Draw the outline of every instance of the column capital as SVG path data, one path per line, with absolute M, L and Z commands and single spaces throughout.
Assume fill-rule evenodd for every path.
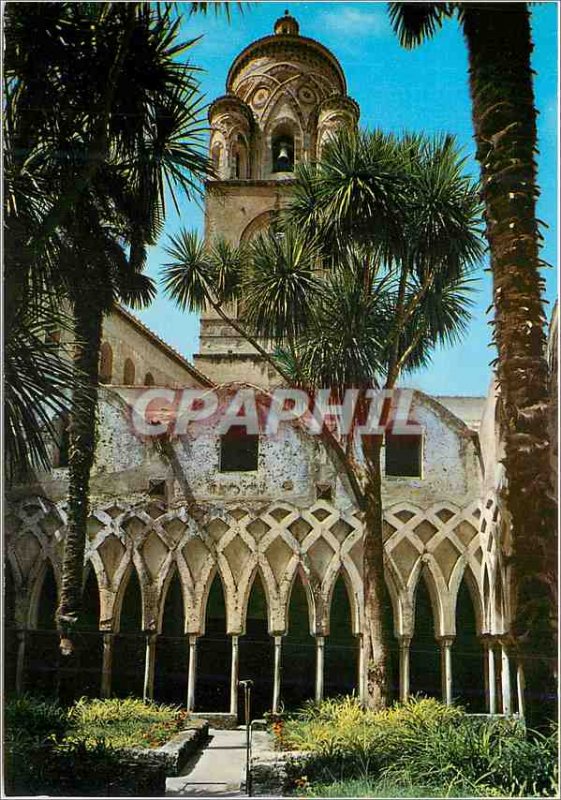
M 441 648 L 450 647 L 452 646 L 455 640 L 455 635 L 446 634 L 448 635 L 437 636 L 435 637 L 439 644 Z
M 406 634 L 399 634 L 397 637 L 399 648 L 409 648 L 412 640 L 412 635 Z

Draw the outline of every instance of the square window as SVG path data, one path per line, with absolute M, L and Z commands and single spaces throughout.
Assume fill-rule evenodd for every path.
M 247 434 L 245 426 L 231 426 L 227 433 L 221 436 L 220 467 L 220 472 L 235 472 L 256 471 L 258 467 L 259 436 L 254 434 Z
M 385 439 L 385 472 L 387 476 L 412 477 L 422 477 L 422 435 L 404 435 L 387 433 Z

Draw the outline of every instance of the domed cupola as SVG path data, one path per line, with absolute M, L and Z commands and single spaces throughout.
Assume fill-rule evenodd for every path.
M 274 33 L 277 35 L 299 35 L 299 25 L 296 19 L 290 15 L 288 10 L 285 10 L 284 15 L 277 20 L 274 25 Z
M 321 147 L 337 127 L 357 125 L 359 114 L 358 105 L 347 96 L 345 76 L 336 57 L 318 41 L 300 35 L 298 21 L 287 12 L 274 23 L 274 33 L 252 43 L 239 54 L 230 68 L 226 83 L 227 94 L 213 103 L 209 115 L 211 127 L 211 153 L 220 180 L 286 180 L 292 178 L 295 166 L 300 162 L 313 161 L 321 155 Z

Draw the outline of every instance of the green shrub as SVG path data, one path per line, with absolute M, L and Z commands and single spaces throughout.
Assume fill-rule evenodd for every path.
M 399 786 L 406 792 L 412 787 L 424 787 L 436 795 L 445 787 L 446 794 L 486 796 L 556 796 L 558 778 L 556 768 L 557 738 L 554 730 L 550 736 L 527 734 L 523 725 L 515 719 L 491 719 L 467 715 L 462 708 L 445 705 L 433 699 L 413 699 L 380 712 L 363 710 L 356 698 L 348 697 L 308 705 L 297 715 L 275 728 L 280 746 L 285 749 L 307 751 L 309 755 L 306 770 L 307 776 L 316 783 L 341 782 L 358 779 L 372 784 Z
M 162 705 L 133 698 L 105 700 L 82 698 L 70 709 L 69 718 L 77 735 L 87 741 L 94 741 L 102 740 L 115 747 L 158 747 L 188 726 L 188 716 L 186 711 L 178 707 Z
M 10 699 L 4 706 L 4 724 L 7 739 L 17 738 L 36 739 L 41 739 L 47 736 L 53 736 L 59 739 L 65 734 L 69 726 L 67 711 L 59 705 L 56 701 L 38 698 L 28 695 L 24 695 L 18 698 Z
M 7 702 L 5 708 L 5 778 L 7 794 L 31 794 L 102 796 L 113 795 L 148 795 L 161 792 L 165 782 L 165 767 L 150 766 L 145 769 L 130 760 L 126 747 L 158 747 L 186 726 L 186 712 L 176 707 L 148 703 L 135 699 L 90 700 L 82 699 L 68 710 L 54 702 L 26 696 Z

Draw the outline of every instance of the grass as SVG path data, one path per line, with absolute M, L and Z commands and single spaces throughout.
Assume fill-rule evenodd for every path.
M 432 787 L 413 785 L 397 784 L 382 780 L 378 781 L 373 781 L 366 778 L 328 783 L 317 783 L 297 790 L 297 794 L 307 797 L 362 798 L 407 798 L 462 797 L 471 796 L 468 790 L 460 788 L 439 790 Z

